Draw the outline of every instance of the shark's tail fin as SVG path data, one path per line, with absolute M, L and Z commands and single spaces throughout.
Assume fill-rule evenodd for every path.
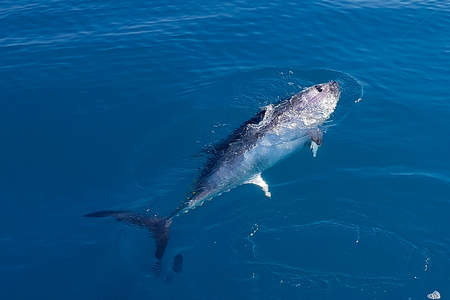
M 172 218 L 162 218 L 154 216 L 147 216 L 127 211 L 111 211 L 99 211 L 92 213 L 86 214 L 85 217 L 112 217 L 116 218 L 116 220 L 135 225 L 149 229 L 153 236 L 155 240 L 156 246 L 155 256 L 157 261 L 152 268 L 155 274 L 159 275 L 161 271 L 161 261 L 168 243 L 170 226 L 172 222 Z
M 98 211 L 83 215 L 86 217 L 96 217 L 100 218 L 101 217 L 118 216 L 119 214 L 123 214 L 130 213 L 129 211 L 117 210 L 106 210 L 104 211 Z
M 155 256 L 157 260 L 152 266 L 152 270 L 158 277 L 161 273 L 161 261 L 168 243 L 170 226 L 172 223 L 172 219 L 168 218 L 162 218 L 154 217 L 149 220 L 150 224 L 148 227 L 152 233 L 155 240 L 156 248 L 155 252 Z

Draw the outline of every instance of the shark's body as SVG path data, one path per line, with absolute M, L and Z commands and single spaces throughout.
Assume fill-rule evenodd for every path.
M 183 203 L 172 213 L 170 217 L 177 215 L 180 211 L 185 212 L 203 204 L 205 200 L 209 200 L 221 193 L 228 191 L 242 184 L 249 183 L 259 185 L 268 197 L 271 196 L 268 186 L 262 178 L 261 173 L 311 140 L 314 156 L 321 141 L 322 134 L 319 128 L 330 116 L 335 110 L 340 94 L 338 85 L 335 81 L 308 88 L 297 94 L 276 104 L 272 104 L 265 107 L 257 114 L 238 128 L 225 140 L 213 148 L 212 155 L 206 164 L 198 179 L 191 199 Z
M 183 202 L 166 218 L 151 217 L 124 211 L 104 211 L 88 214 L 89 217 L 99 217 L 112 216 L 121 221 L 138 225 L 148 228 L 154 235 L 157 247 L 155 255 L 159 264 L 167 244 L 170 225 L 175 217 L 202 205 L 205 201 L 213 198 L 240 185 L 248 183 L 255 184 L 261 187 L 267 197 L 271 196 L 268 185 L 261 177 L 261 173 L 298 149 L 310 140 L 314 157 L 322 140 L 322 133 L 319 128 L 333 113 L 339 100 L 340 95 L 339 86 L 333 81 L 327 83 L 316 85 L 305 89 L 289 98 L 277 103 L 265 107 L 252 118 L 243 124 L 221 143 L 215 146 L 209 159 L 199 177 L 189 200 Z

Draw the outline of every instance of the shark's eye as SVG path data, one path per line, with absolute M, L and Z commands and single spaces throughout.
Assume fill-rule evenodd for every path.
M 315 88 L 316 88 L 318 92 L 322 92 L 322 88 L 319 86 L 315 86 Z

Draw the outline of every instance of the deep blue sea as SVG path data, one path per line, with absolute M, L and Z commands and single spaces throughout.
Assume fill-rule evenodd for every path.
M 1 0 L 0 5 L 0 281 L 0 299 L 182 299 L 186 300 L 259 299 L 424 299 L 435 290 L 446 300 L 450 295 L 450 1 L 396 0 L 229 1 L 203 0 L 189 1 Z M 165 215 L 184 200 L 207 157 L 203 150 L 224 138 L 264 106 L 297 92 L 307 86 L 336 79 L 342 86 L 342 97 L 315 159 L 307 146 L 263 173 L 273 195 L 270 200 L 255 186 L 243 185 L 175 221 L 159 279 L 152 272 L 155 247 L 148 231 L 108 219 L 86 219 L 83 215 L 96 210 L 121 209 Z M 180 252 L 184 258 L 183 272 L 176 274 L 170 272 L 173 257 Z

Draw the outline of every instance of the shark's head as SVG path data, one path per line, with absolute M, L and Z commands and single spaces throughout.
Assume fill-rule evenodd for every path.
M 330 81 L 330 82 L 318 84 L 305 89 L 299 95 L 297 105 L 295 104 L 298 115 L 302 120 L 305 126 L 318 126 L 328 119 L 335 109 L 340 97 L 340 93 L 339 84 L 335 81 Z
M 324 95 L 330 96 L 335 98 L 336 102 L 338 101 L 340 94 L 339 84 L 335 81 L 334 80 L 326 83 L 318 84 L 310 88 L 311 89 L 317 91 L 316 95 L 320 95 L 322 97 L 326 96 Z

